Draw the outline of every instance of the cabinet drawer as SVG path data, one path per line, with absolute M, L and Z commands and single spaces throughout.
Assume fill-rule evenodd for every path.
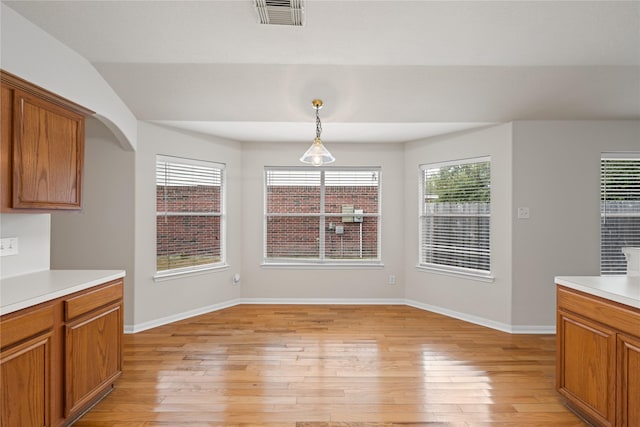
M 638 325 L 640 325 L 640 310 L 610 301 L 578 291 L 558 286 L 557 291 L 557 308 L 575 313 L 609 326 L 620 331 L 638 336 Z
M 123 297 L 123 280 L 116 280 L 98 289 L 73 297 L 69 298 L 64 301 L 65 311 L 65 321 L 68 321 L 98 308 L 102 307 L 119 300 Z
M 54 318 L 54 310 L 53 305 L 49 305 L 33 310 L 28 310 L 25 312 L 18 312 L 21 314 L 14 316 L 8 315 L 9 318 L 5 318 L 0 321 L 0 348 L 4 348 L 19 342 L 53 328 Z

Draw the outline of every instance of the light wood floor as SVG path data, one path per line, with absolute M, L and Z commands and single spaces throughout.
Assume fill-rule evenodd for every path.
M 76 423 L 76 427 L 190 426 L 229 427 L 381 427 L 453 426 L 585 426 L 583 422 L 566 409 L 554 388 L 555 356 L 555 337 L 551 335 L 511 335 L 406 306 L 345 306 L 241 305 L 124 337 L 124 371 L 113 392 Z

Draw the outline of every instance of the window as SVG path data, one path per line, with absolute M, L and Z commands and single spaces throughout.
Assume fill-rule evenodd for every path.
M 224 165 L 209 162 L 164 156 L 156 156 L 156 187 L 157 271 L 159 276 L 164 275 L 210 268 L 224 263 Z
M 626 260 L 620 248 L 627 247 L 640 247 L 640 153 L 625 155 L 621 153 L 603 154 L 601 161 L 601 239 L 600 270 L 602 275 L 626 274 Z
M 265 168 L 265 216 L 264 257 L 265 263 L 368 263 L 380 261 L 380 194 L 379 190 L 380 170 L 376 168 L 343 169 L 315 168 Z
M 490 159 L 487 157 L 424 165 L 420 169 L 420 177 L 419 266 L 446 271 L 485 276 L 490 272 Z

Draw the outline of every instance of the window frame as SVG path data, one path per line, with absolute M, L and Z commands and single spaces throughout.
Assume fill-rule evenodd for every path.
M 223 269 L 228 268 L 226 251 L 227 246 L 226 213 L 226 164 L 207 160 L 189 158 L 162 154 L 155 155 L 155 187 L 156 193 L 158 186 L 158 166 L 160 162 L 205 167 L 213 169 L 218 169 L 220 172 L 220 208 L 219 212 L 208 212 L 203 214 L 203 212 L 185 211 L 186 215 L 180 215 L 181 212 L 173 213 L 166 211 L 159 211 L 157 208 L 157 194 L 155 200 L 156 204 L 155 215 L 155 228 L 156 232 L 155 247 L 156 254 L 155 259 L 155 274 L 153 277 L 155 281 L 160 281 L 182 276 L 203 273 L 213 270 Z M 158 242 L 157 238 L 158 228 L 158 218 L 164 215 L 177 216 L 193 216 L 194 212 L 197 215 L 216 217 L 220 217 L 220 260 L 210 263 L 195 265 L 164 270 L 158 270 Z
M 311 268 L 344 267 L 351 268 L 366 267 L 383 267 L 382 254 L 382 168 L 377 166 L 338 167 L 323 166 L 265 166 L 263 170 L 263 232 L 262 267 L 271 267 Z M 376 229 L 377 237 L 376 247 L 377 257 L 359 260 L 355 259 L 345 259 L 327 258 L 325 253 L 326 243 L 326 218 L 340 216 L 342 213 L 332 212 L 325 212 L 325 175 L 326 171 L 331 172 L 345 171 L 350 172 L 376 172 L 378 178 L 377 190 L 378 194 L 377 213 L 364 213 L 359 216 L 377 218 L 377 225 Z M 268 203 L 267 179 L 269 171 L 320 172 L 320 195 L 319 211 L 315 213 L 285 213 L 271 214 L 267 213 Z M 308 217 L 319 218 L 319 253 L 317 258 L 267 257 L 268 220 L 269 216 L 292 217 Z
M 417 252 L 418 258 L 416 269 L 428 272 L 453 276 L 485 282 L 493 282 L 495 278 L 492 273 L 493 271 L 493 248 L 492 239 L 493 221 L 491 221 L 493 208 L 491 202 L 493 200 L 492 187 L 492 164 L 490 155 L 421 164 L 418 167 L 418 244 Z M 425 242 L 423 241 L 424 233 L 423 219 L 427 217 L 426 206 L 424 199 L 426 195 L 425 182 L 424 178 L 426 170 L 442 167 L 478 163 L 489 162 L 489 189 L 490 193 L 489 202 L 489 214 L 485 215 L 489 218 L 488 241 L 489 270 L 484 270 L 453 266 L 442 264 L 424 262 L 425 256 Z

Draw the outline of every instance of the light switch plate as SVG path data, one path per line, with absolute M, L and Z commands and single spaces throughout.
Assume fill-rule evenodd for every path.
M 17 255 L 18 253 L 18 237 L 11 237 L 9 238 L 4 238 L 0 239 L 0 256 Z

